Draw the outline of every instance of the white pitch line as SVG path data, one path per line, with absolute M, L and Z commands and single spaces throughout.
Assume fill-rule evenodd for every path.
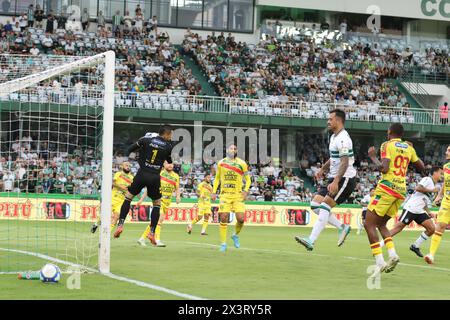
M 103 275 L 106 276 L 116 280 L 128 282 L 142 287 L 149 288 L 154 290 L 163 292 L 180 297 L 192 300 L 207 300 L 204 298 L 182 293 L 169 289 L 155 285 L 140 281 L 120 276 L 115 275 L 111 273 L 108 273 Z
M 127 282 L 139 286 L 167 293 L 176 296 L 187 299 L 194 300 L 207 300 L 204 298 L 199 297 L 183 293 L 173 290 L 141 281 L 136 280 L 125 277 L 119 276 L 111 273 L 105 274 L 99 273 L 104 276 L 120 281 Z M 32 256 L 46 260 L 61 264 L 75 267 L 97 273 L 98 274 L 98 270 L 67 261 L 59 259 L 46 255 L 38 253 L 20 250 L 14 249 L 0 248 L 0 251 L 14 252 Z M 12 273 L 6 272 L 2 272 L 0 275 L 5 274 L 17 274 L 17 272 Z
M 312 256 L 331 257 L 337 257 L 335 256 L 325 254 L 307 253 L 289 251 L 279 250 L 260 249 L 252 248 L 248 248 L 242 247 L 236 250 L 243 250 L 260 252 L 277 253 L 282 253 L 296 255 L 308 255 Z M 436 270 L 441 271 L 450 272 L 450 268 L 439 267 L 435 266 L 420 265 L 405 263 L 400 262 L 399 265 L 418 268 L 424 268 L 430 270 Z M 217 247 L 221 246 L 207 243 L 190 242 L 170 241 L 176 243 L 184 243 L 196 245 L 200 246 Z M 361 258 L 349 256 L 340 256 L 346 259 L 353 260 L 366 261 L 373 262 L 373 259 Z

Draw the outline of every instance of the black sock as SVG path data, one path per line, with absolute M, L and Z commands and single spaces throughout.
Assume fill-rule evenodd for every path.
M 121 207 L 119 222 L 118 224 L 122 226 L 127 216 L 130 209 L 131 202 L 132 201 L 126 198 L 125 199 Z
M 151 218 L 150 229 L 151 233 L 154 233 L 158 223 L 160 216 L 160 206 L 153 206 L 151 213 Z

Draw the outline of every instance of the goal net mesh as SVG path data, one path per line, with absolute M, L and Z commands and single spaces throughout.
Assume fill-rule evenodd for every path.
M 21 271 L 38 270 L 47 262 L 56 262 L 63 270 L 70 262 L 88 270 L 98 269 L 99 233 L 91 234 L 90 225 L 100 217 L 100 189 L 102 182 L 102 152 L 105 59 L 102 55 L 90 57 L 0 55 L 0 273 L 11 273 Z

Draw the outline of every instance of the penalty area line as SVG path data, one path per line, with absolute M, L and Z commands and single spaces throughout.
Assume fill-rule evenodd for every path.
M 56 258 L 43 254 L 21 250 L 14 249 L 0 248 L 0 251 L 13 252 L 36 257 L 45 260 L 82 269 L 95 273 L 97 273 L 106 277 L 120 281 L 126 282 L 142 287 L 148 288 L 153 290 L 167 293 L 172 295 L 191 300 L 206 300 L 208 299 L 188 294 L 183 293 L 163 287 L 155 285 L 145 282 L 136 280 L 121 276 L 116 275 L 111 273 L 107 273 L 103 274 L 96 269 L 84 266 L 74 263 Z M 18 274 L 18 270 L 17 272 L 0 272 L 0 275 Z

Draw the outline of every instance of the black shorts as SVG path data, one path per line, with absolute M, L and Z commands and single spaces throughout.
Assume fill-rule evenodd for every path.
M 147 187 L 147 196 L 153 200 L 157 200 L 162 197 L 160 189 L 160 174 L 155 172 L 151 172 L 139 170 L 135 176 L 132 183 L 128 188 L 129 192 L 134 195 L 138 195 L 142 190 L 143 188 Z
M 426 213 L 425 212 L 418 214 L 413 213 L 404 209 L 403 208 L 402 214 L 399 219 L 399 221 L 406 225 L 408 225 L 413 221 L 420 225 L 424 222 L 429 219 L 431 219 L 431 217 Z
M 334 201 L 338 204 L 340 204 L 346 201 L 350 196 L 354 190 L 356 183 L 355 178 L 349 178 L 344 177 L 340 181 L 338 185 L 338 190 L 336 194 L 334 195 L 330 195 L 327 189 L 327 186 L 333 182 L 334 178 L 330 178 L 325 185 L 321 186 L 320 187 L 317 194 L 321 195 L 323 197 L 328 196 L 334 199 Z

